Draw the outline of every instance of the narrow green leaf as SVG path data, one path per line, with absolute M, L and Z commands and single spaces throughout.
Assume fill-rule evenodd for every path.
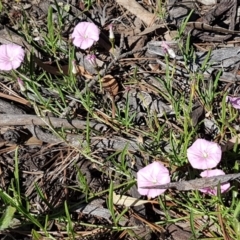
M 14 178 L 16 191 L 16 195 L 18 199 L 19 202 L 21 202 L 21 193 L 20 188 L 19 175 L 18 160 L 18 146 L 15 151 L 15 163 L 14 174 Z
M 108 204 L 108 208 L 110 211 L 111 215 L 113 219 L 114 224 L 116 225 L 116 221 L 113 205 L 113 182 L 111 181 L 109 188 Z
M 31 235 L 32 233 L 32 239 L 34 240 L 38 240 L 42 238 L 42 237 L 36 230 L 32 229 Z
M 17 209 L 11 206 L 8 206 L 3 216 L 1 217 L 0 222 L 0 230 L 4 230 L 4 229 L 8 228 L 11 223 L 12 220 L 15 212 L 16 210 Z
M 50 6 L 48 9 L 47 23 L 48 33 L 48 37 L 49 39 L 51 44 L 53 44 L 54 39 L 54 35 L 53 20 L 53 8 Z
M 68 208 L 67 202 L 65 200 L 64 205 L 65 211 L 68 223 L 67 224 L 67 230 L 69 235 L 73 236 L 73 240 L 74 239 L 74 235 L 73 226 L 70 214 Z

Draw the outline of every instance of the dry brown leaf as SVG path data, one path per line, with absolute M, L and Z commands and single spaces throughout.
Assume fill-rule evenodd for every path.
M 137 34 L 139 36 L 146 35 L 153 32 L 158 29 L 161 28 L 162 28 L 164 32 L 167 30 L 166 25 L 164 24 L 159 24 L 149 27 L 146 28 L 141 32 Z
M 35 56 L 33 56 L 33 59 L 36 64 L 41 68 L 47 72 L 54 75 L 61 75 L 63 74 L 59 71 L 58 67 L 55 67 L 45 63 L 37 57 Z M 65 75 L 68 75 L 68 70 L 66 73 L 66 68 L 62 69 L 62 70 Z
M 43 142 L 35 137 L 30 137 L 32 138 L 29 138 L 25 144 L 28 145 L 38 145 L 42 146 Z
M 109 92 L 112 96 L 116 96 L 118 94 L 119 88 L 118 82 L 116 80 L 112 75 L 105 75 L 100 81 L 102 85 L 102 87 L 105 91 Z
M 223 152 L 233 149 L 235 144 L 237 143 L 238 145 L 240 142 L 240 134 L 239 134 L 235 136 L 229 140 L 228 141 L 228 142 L 221 146 L 221 148 Z
M 92 77 L 92 75 L 83 67 L 79 65 L 77 65 L 75 66 L 78 72 L 77 75 L 79 75 L 83 76 L 88 79 L 91 79 Z
M 130 197 L 125 195 L 119 195 L 113 192 L 113 202 L 114 204 L 128 207 L 133 206 L 137 206 L 152 202 L 154 201 L 148 200 L 141 200 L 137 198 Z
M 38 57 L 34 56 L 33 55 L 33 59 L 37 65 L 47 72 L 54 75 L 60 75 L 64 74 L 65 75 L 69 75 L 69 65 L 65 65 L 61 66 L 60 65 L 61 71 L 58 69 L 60 68 L 52 66 L 41 61 Z M 89 79 L 93 78 L 92 77 L 92 75 L 81 66 L 80 65 L 76 65 L 77 75 L 81 75 Z
M 80 75 L 83 76 L 88 79 L 91 79 L 92 77 L 91 73 L 88 72 L 83 66 L 79 65 L 76 65 L 74 66 L 77 73 L 76 74 L 76 75 Z M 69 75 L 69 65 L 65 65 L 60 68 L 63 70 L 63 71 L 65 75 Z
M 133 14 L 135 15 L 143 21 L 147 26 L 151 25 L 154 21 L 155 17 L 155 15 L 149 12 L 145 9 L 137 2 L 134 0 L 128 1 L 130 0 L 116 0 L 117 3 L 121 5 Z
M 7 99 L 9 99 L 16 102 L 29 106 L 31 106 L 31 103 L 23 98 L 19 96 L 15 97 L 15 96 L 8 95 L 3 93 L 0 93 L 0 97 Z

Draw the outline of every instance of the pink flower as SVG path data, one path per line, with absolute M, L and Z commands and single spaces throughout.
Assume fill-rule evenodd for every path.
M 168 53 L 170 57 L 175 58 L 176 58 L 176 55 L 172 48 L 170 48 L 168 44 L 164 41 L 162 41 L 161 47 Z
M 226 98 L 226 102 L 228 102 L 236 109 L 240 109 L 240 97 L 233 97 L 227 96 Z
M 215 170 L 206 170 L 201 173 L 200 176 L 204 178 L 205 177 L 211 177 L 221 175 L 225 175 L 225 174 L 222 170 L 218 169 L 213 169 Z M 200 191 L 207 194 L 212 195 L 217 195 L 217 186 L 215 187 L 209 187 L 201 189 L 198 190 Z M 230 183 L 225 183 L 227 184 L 220 185 L 221 194 L 222 193 L 226 191 L 230 188 Z
M 168 169 L 158 162 L 152 162 L 154 163 L 148 165 L 137 172 L 137 176 L 138 192 L 142 195 L 147 195 L 149 199 L 150 198 L 153 198 L 165 192 L 167 190 L 165 189 L 145 189 L 140 187 L 142 187 L 158 185 L 162 184 L 166 184 L 170 182 L 170 178 Z
M 0 70 L 9 71 L 13 69 L 17 69 L 21 64 L 24 59 L 24 55 L 25 55 L 23 48 L 21 46 L 14 44 L 4 44 L 0 46 Z
M 95 24 L 87 22 L 81 22 L 76 25 L 72 34 L 73 42 L 74 45 L 84 50 L 92 46 L 94 42 L 99 40 L 99 38 L 100 32 L 98 28 Z
M 187 149 L 187 156 L 190 163 L 193 168 L 198 169 L 207 169 L 216 167 L 219 162 L 220 162 L 222 154 L 221 147 L 216 143 L 212 142 L 202 139 L 197 139 L 192 145 L 192 146 Z

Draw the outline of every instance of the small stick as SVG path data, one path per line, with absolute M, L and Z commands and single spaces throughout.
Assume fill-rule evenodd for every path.
M 240 178 L 240 173 L 235 173 L 237 174 L 217 175 L 219 176 L 207 177 L 202 178 L 186 181 L 174 182 L 166 184 L 149 186 L 142 187 L 140 188 L 149 189 L 165 189 L 174 188 L 181 191 L 194 190 L 196 190 L 208 187 L 213 187 L 218 185 L 219 184 L 223 184 L 236 179 Z
M 86 125 L 89 124 L 90 127 L 98 131 L 105 132 L 108 128 L 105 124 L 93 122 L 90 121 L 89 123 L 85 122 L 87 121 L 75 120 L 70 121 L 70 120 L 53 117 L 39 117 L 35 115 L 19 114 L 0 114 L 0 126 L 12 126 L 31 125 L 46 126 L 47 124 L 51 124 L 54 128 L 58 128 L 62 127 L 72 129 L 74 128 L 79 129 L 86 129 Z

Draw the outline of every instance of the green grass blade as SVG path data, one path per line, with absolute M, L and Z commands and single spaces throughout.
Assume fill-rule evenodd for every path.
M 4 229 L 8 228 L 11 223 L 12 220 L 15 212 L 16 210 L 16 208 L 11 206 L 8 206 L 5 212 L 1 218 L 0 221 L 0 230 L 4 230 Z

